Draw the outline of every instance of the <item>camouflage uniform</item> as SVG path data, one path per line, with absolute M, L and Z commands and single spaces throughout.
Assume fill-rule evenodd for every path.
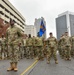
M 58 50 L 61 57 L 62 54 L 61 43 L 61 38 L 58 42 Z
M 34 55 L 33 50 L 33 39 L 32 38 L 28 38 L 26 41 L 27 51 L 27 58 L 33 58 L 33 53 Z
M 64 41 L 63 36 L 62 36 L 59 41 L 58 46 L 60 46 L 60 52 L 59 52 L 63 60 L 65 54 L 64 43 Z
M 19 59 L 25 58 L 24 57 L 24 43 L 23 38 L 20 38 L 20 42 L 19 51 L 19 57 L 18 55 Z
M 71 43 L 71 56 L 74 57 L 74 37 L 73 35 L 70 39 Z
M 35 41 L 36 51 L 37 55 L 37 59 L 43 59 L 44 56 L 43 51 L 43 38 L 41 37 L 36 37 Z
M 57 39 L 54 37 L 50 37 L 46 40 L 48 41 L 48 48 L 47 53 L 48 51 L 47 56 L 47 63 L 50 63 L 50 59 L 52 56 L 53 55 L 55 62 L 56 64 L 57 58 L 56 54 L 57 48 Z
M 71 46 L 70 37 L 65 35 L 63 38 L 64 42 L 65 55 L 65 60 L 71 60 Z
M 6 46 L 7 48 L 6 43 L 6 38 L 4 37 L 2 38 L 1 39 L 1 55 L 3 58 L 2 59 L 6 58 L 7 54 L 7 50 Z M 4 55 L 5 56 L 2 55 L 3 53 Z
M 18 54 L 20 43 L 21 42 L 20 38 L 22 35 L 22 34 L 21 30 L 14 25 L 12 28 L 11 26 L 7 29 L 6 34 L 6 36 L 8 48 L 8 54 L 10 61 L 11 59 L 10 63 L 11 67 L 10 68 L 9 67 L 7 71 L 11 71 L 13 68 L 15 72 L 16 70 L 17 72 L 17 68 L 18 58 Z
M 7 30 L 7 40 L 8 48 L 9 56 L 11 60 L 11 62 L 18 62 L 18 57 L 19 45 L 21 41 L 20 38 L 22 34 L 20 29 L 15 26 L 13 27 L 9 27 Z
M 26 50 L 27 49 L 26 44 L 26 39 L 23 39 L 24 43 L 24 57 L 28 56 L 27 55 Z
M 43 52 L 46 57 L 47 52 L 47 48 L 48 48 L 46 39 L 43 44 L 44 44 L 43 47 L 44 45 Z
M 33 53 L 34 57 L 36 57 L 36 53 L 37 55 L 36 50 L 35 41 L 36 37 L 34 36 L 32 37 L 33 43 L 33 51 L 34 55 Z

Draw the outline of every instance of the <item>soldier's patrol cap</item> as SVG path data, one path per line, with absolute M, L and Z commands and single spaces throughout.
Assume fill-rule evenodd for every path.
M 68 31 L 64 32 L 67 33 L 68 33 Z
M 48 33 L 51 35 L 52 33 L 53 32 Z

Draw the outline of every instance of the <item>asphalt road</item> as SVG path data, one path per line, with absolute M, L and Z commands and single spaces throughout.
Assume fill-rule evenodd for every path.
M 9 60 L 1 60 L 0 63 L 0 75 L 21 75 L 23 72 L 24 71 L 36 60 L 30 59 L 23 59 L 19 61 L 18 66 L 18 71 L 17 72 L 11 71 L 7 71 L 8 67 L 9 69 L 10 63 L 9 65 Z
M 63 58 L 62 60 L 58 54 L 58 60 L 59 64 L 55 64 L 54 60 L 52 58 L 50 64 L 48 64 L 46 63 L 46 59 L 43 61 L 39 61 L 35 68 L 33 70 L 32 68 L 32 72 L 31 70 L 27 75 L 74 75 L 74 59 L 73 59 L 70 61 L 65 61 Z
M 63 58 L 62 60 L 58 54 L 58 60 L 59 64 L 55 64 L 54 60 L 52 58 L 49 65 L 48 63 L 47 65 L 46 60 L 45 58 L 44 61 L 39 61 L 37 62 L 36 60 L 32 59 L 23 59 L 19 61 L 18 66 L 18 71 L 17 72 L 11 71 L 7 72 L 7 68 L 9 67 L 9 60 L 1 60 L 0 63 L 0 75 L 74 75 L 74 61 L 73 57 L 71 61 L 65 61 Z

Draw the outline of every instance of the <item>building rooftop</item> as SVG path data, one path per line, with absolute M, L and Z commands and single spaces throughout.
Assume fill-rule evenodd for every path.
M 67 11 L 63 13 L 58 15 L 58 17 L 65 15 L 70 14 L 74 15 L 74 12 Z

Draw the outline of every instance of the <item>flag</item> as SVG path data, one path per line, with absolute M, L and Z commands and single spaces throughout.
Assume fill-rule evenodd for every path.
M 43 19 L 42 18 L 40 26 L 39 35 L 40 37 L 45 33 L 46 29 Z

